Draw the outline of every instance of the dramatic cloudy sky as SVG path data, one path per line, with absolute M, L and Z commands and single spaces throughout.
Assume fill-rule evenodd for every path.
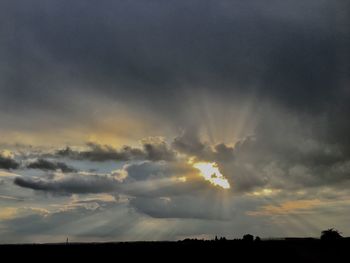
M 187 237 L 211 238 L 216 235 L 234 238 L 249 233 L 263 237 L 296 236 L 317 236 L 325 228 L 335 227 L 345 235 L 350 235 L 350 3 L 342 0 L 214 0 L 119 0 L 115 1 L 69 0 L 1 0 L 0 5 L 0 242 L 50 242 L 63 241 L 68 237 L 73 241 L 141 240 L 175 240 Z

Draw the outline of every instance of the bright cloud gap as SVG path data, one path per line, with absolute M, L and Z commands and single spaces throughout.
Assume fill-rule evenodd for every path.
M 193 167 L 199 170 L 201 176 L 215 186 L 221 187 L 224 189 L 229 189 L 230 185 L 228 181 L 221 173 L 218 166 L 215 162 L 195 162 L 197 163 L 193 163 Z

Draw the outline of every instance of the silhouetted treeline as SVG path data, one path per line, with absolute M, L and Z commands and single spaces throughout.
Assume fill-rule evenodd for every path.
M 25 257 L 26 261 L 31 260 L 38 262 L 49 262 L 52 258 L 56 261 L 71 262 L 72 260 L 85 261 L 105 262 L 110 261 L 116 262 L 141 258 L 142 261 L 160 261 L 165 262 L 174 260 L 184 262 L 188 261 L 211 260 L 216 261 L 223 260 L 233 262 L 329 262 L 348 262 L 350 243 L 350 238 L 343 238 L 337 230 L 329 229 L 322 232 L 321 238 L 307 238 L 261 239 L 252 235 L 248 234 L 239 239 L 230 240 L 224 237 L 216 237 L 212 240 L 196 239 L 185 239 L 181 241 L 173 242 L 120 242 L 98 243 L 69 243 L 66 241 L 59 244 L 44 244 L 0 245 L 0 253 L 3 259 L 10 258 L 12 262 L 18 258 Z M 335 235 L 335 231 L 340 235 Z
M 28 260 L 48 262 L 52 259 L 65 262 L 71 262 L 72 260 L 87 261 L 92 260 L 96 262 L 105 262 L 109 261 L 118 262 L 125 258 L 129 260 L 140 258 L 144 261 L 160 261 L 165 262 L 177 260 L 181 261 L 185 261 L 191 260 L 197 262 L 200 260 L 229 260 L 231 262 L 304 262 L 338 262 L 349 257 L 350 239 L 344 238 L 336 240 L 328 241 L 317 239 L 292 239 L 276 240 L 246 241 L 242 239 L 230 240 L 221 240 L 221 242 L 219 237 L 217 241 L 213 240 L 186 239 L 182 241 L 174 242 L 142 242 L 100 243 L 73 243 L 30 245 L 0 245 L 0 253 L 4 259 L 11 258 L 12 261 L 23 256 Z

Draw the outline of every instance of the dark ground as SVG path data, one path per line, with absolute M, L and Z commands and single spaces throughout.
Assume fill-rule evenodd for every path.
M 332 241 L 323 241 L 316 239 L 265 240 L 261 241 L 247 242 L 240 240 L 216 241 L 192 241 L 166 242 L 94 243 L 47 244 L 4 245 L 0 245 L 0 254 L 2 259 L 9 257 L 13 260 L 19 257 L 23 258 L 27 261 L 34 262 L 40 261 L 47 262 L 59 260 L 58 262 L 74 260 L 85 261 L 106 262 L 129 262 L 125 260 L 140 259 L 145 262 L 154 261 L 170 262 L 175 261 L 189 261 L 198 262 L 204 260 L 232 262 L 350 262 L 350 238 L 344 238 L 344 239 Z

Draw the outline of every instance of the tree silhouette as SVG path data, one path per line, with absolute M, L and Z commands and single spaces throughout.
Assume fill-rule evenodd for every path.
M 254 240 L 254 236 L 250 234 L 245 234 L 243 237 L 243 241 L 250 242 L 252 242 Z
M 338 230 L 331 228 L 330 229 L 324 230 L 321 232 L 321 240 L 335 240 L 340 239 L 342 238 L 341 234 Z

